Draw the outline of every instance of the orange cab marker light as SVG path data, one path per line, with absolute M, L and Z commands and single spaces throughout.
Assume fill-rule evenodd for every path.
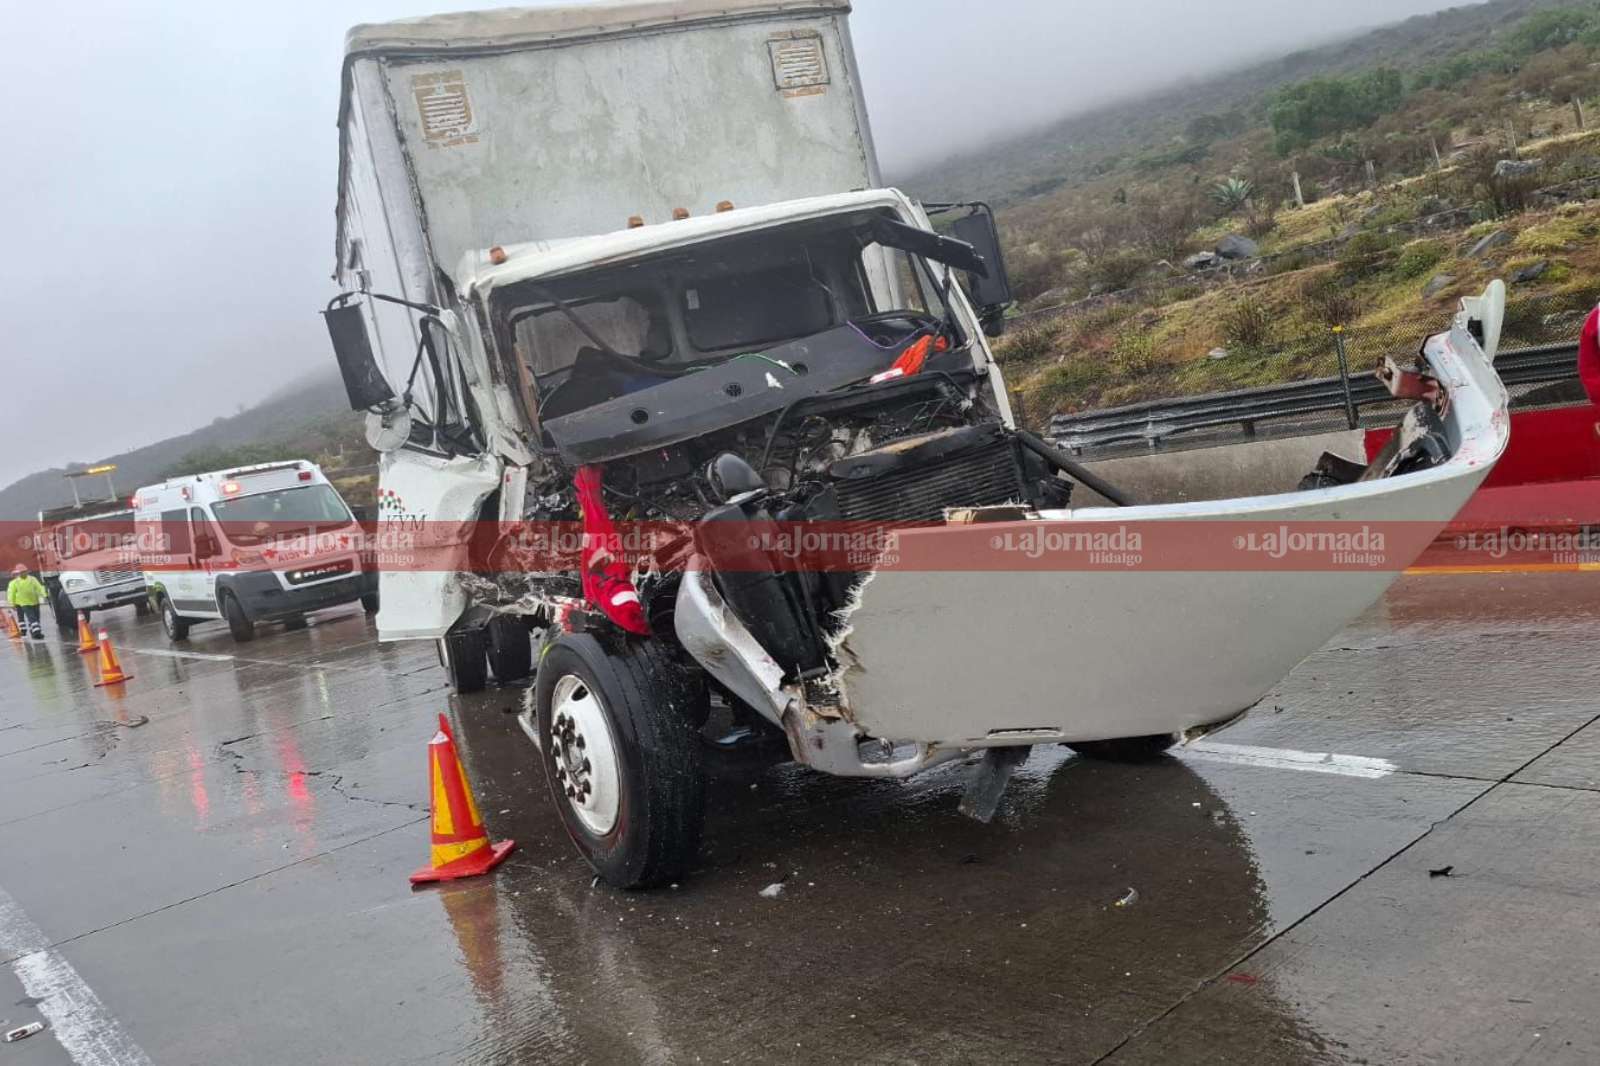
M 631 215 L 627 221 L 627 228 L 631 229 L 644 227 L 645 223 L 643 217 L 639 215 Z
M 690 213 L 686 208 L 680 207 L 675 207 L 672 212 L 672 218 L 675 220 L 684 220 L 690 218 Z
M 506 252 L 503 247 L 497 245 L 490 248 L 488 254 L 490 262 L 495 265 L 499 265 L 505 263 L 508 257 Z
M 238 494 L 241 490 L 241 486 L 235 481 L 224 481 L 221 487 L 221 491 L 226 495 L 233 495 Z
M 715 209 L 717 213 L 722 213 L 734 210 L 734 204 L 729 200 L 722 200 L 716 204 Z

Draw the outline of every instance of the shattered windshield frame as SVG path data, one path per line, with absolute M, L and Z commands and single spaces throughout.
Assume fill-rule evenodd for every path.
M 883 242 L 895 239 L 883 224 L 886 212 L 860 211 L 714 239 L 602 268 L 506 285 L 492 296 L 488 315 L 540 423 L 740 358 L 764 358 L 766 351 L 852 324 L 886 352 L 882 369 L 887 369 L 906 342 L 926 333 L 944 338 L 940 351 L 968 351 L 970 333 L 939 270 L 921 256 Z

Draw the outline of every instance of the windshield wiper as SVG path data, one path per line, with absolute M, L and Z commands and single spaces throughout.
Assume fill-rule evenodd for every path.
M 548 301 L 560 311 L 581 333 L 599 349 L 610 355 L 625 359 L 632 358 L 618 351 L 601 339 L 575 312 L 565 301 L 543 286 L 535 284 L 527 284 L 524 286 L 535 295 Z

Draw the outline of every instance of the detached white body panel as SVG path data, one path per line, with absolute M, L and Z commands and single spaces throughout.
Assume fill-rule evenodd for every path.
M 1228 719 L 1251 706 L 1294 667 L 1378 599 L 1409 559 L 1365 571 L 1194 570 L 1123 572 L 880 572 L 871 577 L 849 619 L 843 680 L 851 719 L 872 736 L 959 748 L 1040 740 L 1090 740 L 1175 732 Z M 985 525 L 988 533 L 1083 530 L 1155 521 L 1245 521 L 1256 523 L 1416 524 L 1423 542 L 1444 528 L 1487 475 L 1509 440 L 1506 392 L 1480 348 L 1464 328 L 1430 339 L 1425 353 L 1451 400 L 1445 423 L 1455 454 L 1432 469 L 1356 484 L 1280 495 L 1155 506 L 1047 512 L 1037 521 Z M 952 535 L 933 529 L 901 533 L 901 544 L 912 554 L 914 540 Z
M 382 576 L 382 597 L 377 622 L 382 640 L 433 638 L 443 635 L 464 609 L 468 600 L 457 573 L 468 568 L 468 547 L 482 503 L 500 482 L 501 464 L 491 456 L 447 459 L 406 450 L 383 455 L 380 460 L 381 489 L 378 512 L 378 563 Z

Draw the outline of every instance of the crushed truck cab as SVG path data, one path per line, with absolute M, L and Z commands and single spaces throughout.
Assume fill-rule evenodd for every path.
M 1468 498 L 1506 445 L 1505 394 L 1491 366 L 1504 289 L 1495 286 L 1389 379 L 1411 406 L 1390 448 L 1368 465 L 1332 463 L 1304 491 L 1180 505 L 1075 507 L 1074 487 L 1132 502 L 1058 449 L 1017 425 L 989 343 L 1011 298 L 992 215 L 983 204 L 922 205 L 879 181 L 841 1 L 685 0 L 448 16 L 351 31 L 344 77 L 335 294 L 324 313 L 350 398 L 381 455 L 378 529 L 383 639 L 435 639 L 457 690 L 533 679 L 522 724 L 539 749 L 550 793 L 577 848 L 614 885 L 638 887 L 679 878 L 695 859 L 708 774 L 788 759 L 834 775 L 901 777 L 968 755 L 978 760 L 964 810 L 990 816 L 1011 769 L 1034 743 L 1068 743 L 1087 754 L 1156 755 L 1180 734 L 1238 715 L 1376 597 Z

